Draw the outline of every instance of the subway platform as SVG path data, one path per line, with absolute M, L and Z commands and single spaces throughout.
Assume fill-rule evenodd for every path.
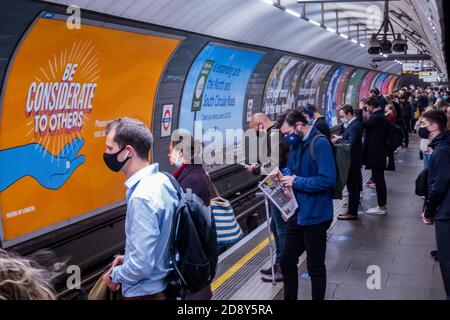
M 396 156 L 396 172 L 386 172 L 388 195 L 388 214 L 384 216 L 368 216 L 364 211 L 376 205 L 376 194 L 375 190 L 364 187 L 363 198 L 359 219 L 355 221 L 337 221 L 329 231 L 326 260 L 327 274 L 327 288 L 326 299 L 339 300 L 400 300 L 445 300 L 445 292 L 438 262 L 431 257 L 430 252 L 436 249 L 434 226 L 424 225 L 420 216 L 424 200 L 414 194 L 415 179 L 423 167 L 423 163 L 419 158 L 419 139 L 413 134 L 409 149 L 401 149 Z M 306 261 L 299 267 L 299 300 L 311 300 L 311 283 L 307 274 Z M 373 271 L 367 273 L 369 265 L 379 267 L 381 280 L 379 289 L 368 289 L 367 282 Z M 280 291 L 276 298 L 281 299 L 284 292 Z

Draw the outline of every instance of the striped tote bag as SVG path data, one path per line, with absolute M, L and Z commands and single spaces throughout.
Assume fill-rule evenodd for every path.
M 233 244 L 240 240 L 243 236 L 242 230 L 236 219 L 233 209 L 229 201 L 221 197 L 217 197 L 213 199 L 212 198 L 210 207 L 214 217 L 217 235 L 217 241 L 218 245 L 226 245 Z

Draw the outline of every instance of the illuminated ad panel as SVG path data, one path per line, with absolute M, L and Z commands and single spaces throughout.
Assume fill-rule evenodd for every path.
M 196 58 L 189 71 L 183 91 L 179 119 L 179 128 L 186 129 L 198 138 L 198 130 L 205 139 L 205 134 L 212 137 L 219 131 L 223 138 L 223 142 L 212 138 L 212 142 L 204 141 L 206 149 L 209 144 L 211 149 L 225 147 L 225 143 L 234 145 L 235 150 L 241 147 L 241 143 L 239 139 L 232 142 L 225 140 L 227 129 L 242 129 L 244 118 L 244 105 L 246 92 L 249 80 L 256 66 L 263 57 L 263 53 L 210 43 L 206 46 Z M 212 164 L 207 170 L 216 170 L 222 166 Z
M 289 109 L 295 109 L 297 105 L 298 86 L 301 75 L 310 64 L 310 62 L 286 56 L 280 59 L 272 70 L 267 81 L 264 95 L 263 112 L 274 120 L 279 114 L 284 112 Z
M 336 103 L 337 104 L 337 108 L 340 106 L 344 105 L 345 101 L 345 94 L 346 94 L 349 81 L 355 69 L 353 68 L 346 68 L 346 70 L 344 74 L 341 78 L 338 83 Z M 338 115 L 339 117 L 339 112 Z
M 38 18 L 31 27 L 16 50 L 5 80 L 1 105 L 0 138 L 0 185 L 1 227 L 2 242 L 7 246 L 33 237 L 99 213 L 123 203 L 125 190 L 123 175 L 111 172 L 103 162 L 102 155 L 105 149 L 105 128 L 108 121 L 124 116 L 140 119 L 151 127 L 152 111 L 157 85 L 165 65 L 180 41 L 172 38 L 97 26 L 84 22 L 79 29 L 68 30 L 65 22 L 56 19 Z
M 378 74 L 377 72 L 373 71 L 369 71 L 364 77 L 359 90 L 359 100 L 369 97 L 369 92 L 372 87 L 372 84 L 374 79 Z
M 319 104 L 320 86 L 329 71 L 332 67 L 332 65 L 311 62 L 310 64 L 303 74 L 300 75 L 300 80 L 298 86 L 298 91 L 297 106 L 299 107 L 304 106 L 309 103 L 317 106 L 320 111 L 323 112 L 323 106 Z
M 379 76 L 376 80 L 374 84 L 374 87 L 378 88 L 380 91 L 381 93 L 382 91 L 383 84 L 386 79 L 389 75 L 390 74 L 383 73 L 379 75 Z
M 345 66 L 340 66 L 336 71 L 331 78 L 328 87 L 326 101 L 326 119 L 329 126 L 334 126 L 338 125 L 338 119 L 337 110 L 338 106 L 342 104 L 345 86 L 353 69 Z
M 357 69 L 351 76 L 347 86 L 347 91 L 345 97 L 345 104 L 347 104 L 351 105 L 355 108 L 358 107 L 359 101 L 358 102 L 360 87 L 361 85 L 365 75 L 366 75 L 367 71 L 359 69 Z

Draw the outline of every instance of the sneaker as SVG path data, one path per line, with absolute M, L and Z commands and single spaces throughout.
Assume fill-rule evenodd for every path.
M 385 215 L 387 214 L 387 210 L 386 207 L 382 208 L 378 206 L 367 210 L 366 214 L 371 215 Z
M 275 282 L 282 282 L 283 280 L 283 276 L 281 272 L 281 269 L 277 269 L 276 271 L 275 269 Z M 261 277 L 261 280 L 264 282 L 272 282 L 272 275 L 270 274 L 271 275 L 266 275 Z

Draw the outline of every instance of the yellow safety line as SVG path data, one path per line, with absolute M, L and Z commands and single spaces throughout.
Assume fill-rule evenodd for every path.
M 264 240 L 253 249 L 237 262 L 228 270 L 218 278 L 213 281 L 211 285 L 212 292 L 214 292 L 225 282 L 230 278 L 237 272 L 251 259 L 255 256 L 268 245 L 270 239 L 266 238 Z M 273 235 L 272 238 L 273 240 Z

